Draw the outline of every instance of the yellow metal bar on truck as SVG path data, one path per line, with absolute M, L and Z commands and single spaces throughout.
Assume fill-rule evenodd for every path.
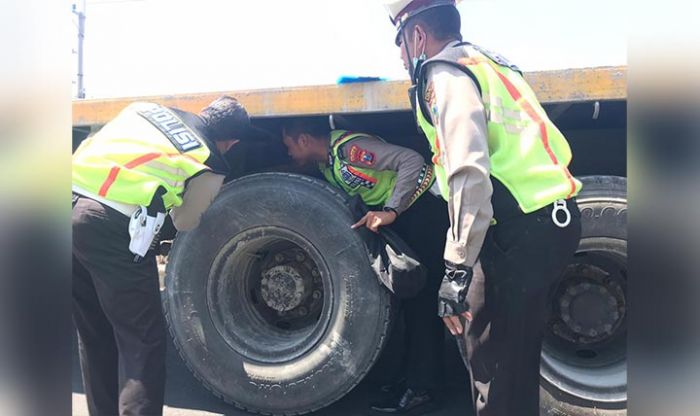
M 200 94 L 189 94 L 92 100 L 74 100 L 73 105 L 73 126 L 101 125 L 105 123 L 131 102 L 138 101 L 151 101 L 193 112 L 197 112 L 217 97 L 223 94 L 234 96 L 244 104 L 252 117 L 270 117 L 338 113 L 380 112 L 410 110 L 407 92 L 409 85 L 408 81 L 381 81 L 376 82 L 243 91 L 230 91 Z M 526 78 L 542 103 L 572 102 L 598 100 L 626 100 L 627 67 L 599 67 L 525 73 Z

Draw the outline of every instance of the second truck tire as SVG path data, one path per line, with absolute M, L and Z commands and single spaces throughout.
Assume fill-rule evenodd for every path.
M 541 371 L 542 378 L 540 400 L 541 416 L 625 416 L 627 406 L 626 338 L 627 284 L 627 211 L 626 178 L 611 176 L 581 176 L 583 188 L 577 198 L 582 217 L 582 237 L 576 254 L 550 298 L 551 317 L 547 330 L 543 347 Z

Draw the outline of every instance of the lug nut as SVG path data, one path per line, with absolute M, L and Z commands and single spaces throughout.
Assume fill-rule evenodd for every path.
M 274 260 L 279 263 L 280 262 L 284 261 L 284 256 L 281 254 L 277 254 L 274 256 Z
M 304 307 L 300 307 L 298 311 L 299 315 L 304 316 L 306 316 L 308 314 L 308 310 Z
M 571 318 L 569 314 L 563 314 L 562 317 L 563 321 L 567 323 L 567 324 L 571 322 Z
M 297 262 L 303 262 L 305 260 L 305 256 L 301 253 L 297 253 L 295 258 Z
M 318 270 L 314 268 L 311 272 L 312 276 L 317 277 L 319 276 L 319 274 Z
M 320 299 L 322 295 L 320 291 L 313 291 L 312 296 L 313 299 Z

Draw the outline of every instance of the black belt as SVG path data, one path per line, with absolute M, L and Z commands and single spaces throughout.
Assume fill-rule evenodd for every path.
M 493 187 L 493 192 L 491 200 L 493 209 L 493 216 L 498 223 L 504 223 L 522 216 L 533 215 L 539 215 L 552 217 L 552 213 L 557 210 L 556 217 L 564 225 L 567 215 L 580 215 L 574 197 L 562 202 L 553 202 L 539 209 L 529 213 L 523 212 L 518 203 L 509 190 L 497 179 L 491 176 L 491 180 Z M 563 211 L 569 211 L 567 214 Z

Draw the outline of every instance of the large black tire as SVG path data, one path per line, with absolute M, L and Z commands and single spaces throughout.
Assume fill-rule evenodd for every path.
M 358 233 L 350 229 L 352 217 L 343 195 L 323 182 L 300 175 L 280 173 L 262 173 L 241 178 L 226 185 L 194 231 L 179 234 L 169 255 L 166 279 L 165 308 L 169 328 L 183 360 L 203 385 L 225 401 L 252 412 L 280 415 L 300 414 L 320 409 L 339 399 L 357 385 L 375 362 L 385 341 L 390 322 L 391 299 L 388 291 L 381 286 L 369 265 L 365 247 Z
M 627 276 L 626 263 L 627 241 L 627 203 L 625 178 L 608 176 L 590 176 L 581 178 L 584 187 L 577 199 L 582 215 L 582 238 L 576 255 L 551 297 L 551 318 L 543 347 L 541 374 L 541 416 L 626 416 L 627 387 L 626 382 L 626 300 Z

